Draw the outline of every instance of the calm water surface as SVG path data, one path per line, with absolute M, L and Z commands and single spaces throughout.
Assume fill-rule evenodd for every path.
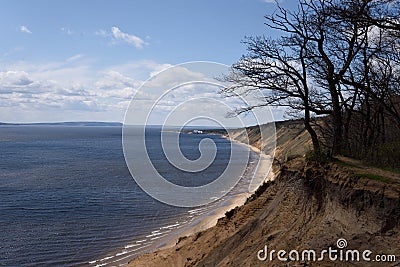
M 0 266 L 47 266 L 106 265 L 111 262 L 117 265 L 126 262 L 130 256 L 155 246 L 159 237 L 185 223 L 197 214 L 201 214 L 201 210 L 173 207 L 157 202 L 142 191 L 131 177 L 125 163 L 121 143 L 121 127 L 33 126 L 0 126 Z M 146 137 L 150 156 L 158 170 L 169 180 L 182 185 L 195 186 L 208 183 L 214 179 L 224 170 L 230 155 L 230 142 L 217 136 L 181 134 L 181 150 L 188 158 L 195 159 L 200 156 L 197 146 L 202 138 L 206 137 L 214 139 L 218 149 L 217 158 L 204 174 L 184 173 L 170 165 L 163 155 L 160 140 L 160 130 L 156 128 L 148 129 Z

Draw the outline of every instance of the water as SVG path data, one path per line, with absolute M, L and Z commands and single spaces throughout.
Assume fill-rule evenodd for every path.
M 158 202 L 143 192 L 131 177 L 124 160 L 121 142 L 121 127 L 28 126 L 0 126 L 0 266 L 55 266 L 100 265 L 112 262 L 116 265 L 126 263 L 132 256 L 157 247 L 166 235 L 202 214 L 202 210 L 174 207 Z M 157 168 L 172 181 L 191 186 L 205 184 L 216 178 L 223 169 L 229 159 L 230 151 L 230 142 L 220 137 L 211 135 L 194 135 L 182 134 L 181 147 L 186 157 L 194 159 L 200 155 L 197 146 L 202 138 L 206 137 L 214 139 L 218 149 L 217 158 L 206 174 L 186 176 L 163 159 L 159 142 L 160 129 L 148 129 L 147 141 L 152 145 L 149 149 L 151 157 L 157 162 Z M 204 209 L 214 209 L 215 202 Z

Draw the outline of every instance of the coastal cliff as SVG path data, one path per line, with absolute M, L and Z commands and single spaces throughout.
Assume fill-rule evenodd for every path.
M 224 218 L 219 219 L 216 226 L 187 237 L 181 237 L 175 246 L 152 253 L 143 255 L 130 262 L 129 266 L 281 266 L 396 266 L 400 259 L 399 236 L 400 198 L 400 175 L 387 172 L 387 176 L 366 173 L 362 167 L 342 161 L 325 163 L 320 163 L 308 160 L 306 156 L 310 142 L 299 121 L 277 123 L 277 142 L 275 170 L 275 180 L 265 183 L 248 199 L 244 205 L 227 212 Z M 265 254 L 265 249 L 272 250 L 299 251 L 312 249 L 318 251 L 336 246 L 339 239 L 346 240 L 347 244 L 346 249 L 356 249 L 360 251 L 370 250 L 375 254 L 395 255 L 397 261 L 389 263 L 358 261 L 346 262 L 342 261 L 332 262 L 326 256 L 321 262 L 310 259 L 295 261 L 282 261 L 277 259 L 276 252 L 273 259 L 260 260 L 258 256 Z M 257 146 L 257 128 L 248 130 L 252 145 Z M 240 136 L 234 137 L 240 141 Z

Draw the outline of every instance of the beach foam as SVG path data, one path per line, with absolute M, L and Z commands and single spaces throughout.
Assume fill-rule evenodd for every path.
M 119 265 L 142 254 L 169 247 L 174 246 L 180 237 L 188 236 L 207 229 L 216 225 L 218 219 L 223 217 L 227 211 L 244 204 L 248 197 L 267 179 L 273 179 L 265 176 L 269 169 L 271 157 L 261 154 L 259 149 L 236 141 L 235 142 L 250 149 L 250 157 L 249 162 L 238 184 L 222 198 L 206 206 L 193 209 L 188 211 L 186 216 L 175 222 L 158 228 L 149 232 L 145 237 L 146 239 L 137 240 L 134 245 L 126 245 L 123 251 L 116 253 L 115 257 L 118 258 L 111 262 Z M 128 252 L 127 248 L 135 247 L 137 245 L 142 245 Z

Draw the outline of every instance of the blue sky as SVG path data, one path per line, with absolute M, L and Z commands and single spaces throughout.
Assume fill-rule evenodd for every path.
M 275 11 L 275 4 L 267 0 L 148 1 L 143 0 L 127 1 L 17 1 L 1 1 L 0 18 L 0 31 L 2 35 L 0 46 L 0 121 L 7 122 L 69 121 L 79 120 L 100 121 L 123 121 L 124 112 L 138 87 L 153 74 L 169 66 L 190 61 L 212 61 L 229 65 L 237 61 L 246 50 L 241 41 L 247 35 L 274 34 L 265 30 L 263 15 Z

